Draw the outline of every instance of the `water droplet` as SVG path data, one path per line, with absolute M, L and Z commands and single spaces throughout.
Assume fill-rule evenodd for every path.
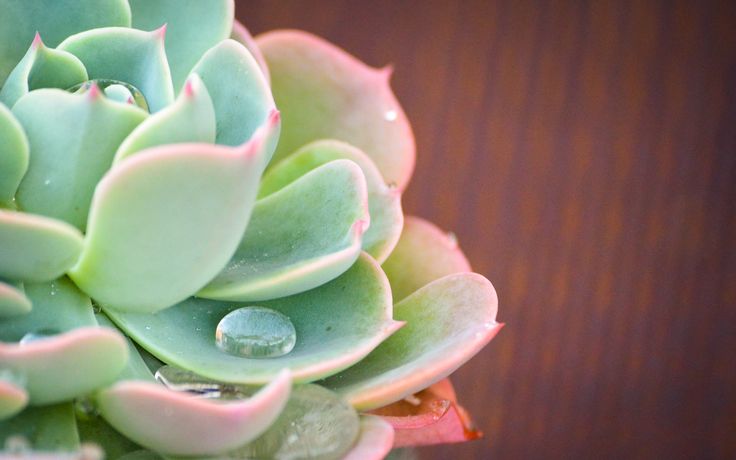
M 78 418 L 84 420 L 91 420 L 97 417 L 99 414 L 92 398 L 88 397 L 80 397 L 75 400 L 74 405 L 75 413 Z
M 228 454 L 226 458 L 235 459 L 269 458 L 278 459 L 295 459 L 299 458 L 322 459 L 333 459 L 342 458 L 351 448 L 359 433 L 359 420 L 356 410 L 331 391 L 317 385 L 300 385 L 294 387 L 287 405 L 274 424 L 256 440 Z
M 44 182 L 44 186 L 45 185 L 47 186 L 51 184 L 51 180 L 50 179 L 46 179 Z
M 385 112 L 384 117 L 386 121 L 390 121 L 391 122 L 396 120 L 398 116 L 398 114 L 396 110 L 389 110 Z
M 414 406 L 419 406 L 421 403 L 421 399 L 419 398 L 415 395 L 410 395 L 403 399 L 408 403 Z
M 251 358 L 270 358 L 282 356 L 290 352 L 296 343 L 296 332 L 294 326 L 289 318 L 277 311 L 261 307 L 243 307 L 230 312 L 222 318 L 217 326 L 215 334 L 217 346 L 223 351 L 233 355 Z
M 55 296 L 57 294 L 58 290 L 58 289 L 56 284 L 52 282 L 50 285 L 50 294 L 51 296 Z
M 59 331 L 53 329 L 47 328 L 43 328 L 36 331 L 26 333 L 20 340 L 19 342 L 21 345 L 26 344 L 40 340 L 43 340 L 51 337 L 59 333 Z
M 240 386 L 214 381 L 208 379 L 188 370 L 176 366 L 168 365 L 164 365 L 157 370 L 155 374 L 155 379 L 171 390 L 191 393 L 201 397 L 208 398 L 231 399 L 241 396 L 240 390 Z
M 447 234 L 447 238 L 449 243 L 452 248 L 456 248 L 458 244 L 458 242 L 457 235 L 453 232 L 448 232 Z
M 148 112 L 149 110 L 147 102 L 142 92 L 134 86 L 128 83 L 111 79 L 93 79 L 73 86 L 67 89 L 68 93 L 83 94 L 89 91 L 93 83 L 97 84 L 98 88 L 109 98 L 113 100 L 120 100 L 120 87 L 126 89 L 132 97 L 135 104 L 140 108 Z M 106 91 L 107 87 L 112 87 L 111 92 Z

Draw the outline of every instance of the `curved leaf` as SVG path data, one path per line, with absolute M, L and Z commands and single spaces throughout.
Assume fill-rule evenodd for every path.
M 109 311 L 109 317 L 139 344 L 163 361 L 192 371 L 210 379 L 226 382 L 262 384 L 272 380 L 282 368 L 290 368 L 296 382 L 305 382 L 335 373 L 360 360 L 402 325 L 390 319 L 392 309 L 388 282 L 376 262 L 364 253 L 346 273 L 326 284 L 310 291 L 284 298 L 256 303 L 258 305 L 276 310 L 287 316 L 294 325 L 297 335 L 295 348 L 286 355 L 276 358 L 249 359 L 224 353 L 215 345 L 215 330 L 222 317 L 244 304 L 192 298 L 155 315 Z
M 174 91 L 164 46 L 165 26 L 151 33 L 129 28 L 111 27 L 90 30 L 71 36 L 62 42 L 57 48 L 77 56 L 83 63 L 90 79 L 109 79 L 121 81 L 133 85 L 143 94 L 151 113 L 157 112 L 174 101 Z
M 257 202 L 249 225 L 237 251 L 224 270 L 196 295 L 201 297 L 225 300 L 263 300 L 291 295 L 317 287 L 340 275 L 352 265 L 360 254 L 362 232 L 368 221 L 366 188 L 363 174 L 356 164 L 347 160 L 337 160 L 317 168 L 278 192 Z
M 386 185 L 380 173 L 370 158 L 357 148 L 340 141 L 330 140 L 319 140 L 303 147 L 268 170 L 263 179 L 258 195 L 264 197 L 282 188 L 310 170 L 327 162 L 339 159 L 347 159 L 355 162 L 360 166 L 365 176 L 368 189 L 368 197 L 370 220 L 370 226 L 363 237 L 362 248 L 381 263 L 388 257 L 399 239 L 403 224 L 403 217 L 400 192 Z
M 16 200 L 21 209 L 63 220 L 84 231 L 90 204 L 96 184 L 109 168 L 118 145 L 148 114 L 134 106 L 116 103 L 105 98 L 94 84 L 88 93 L 82 94 L 72 94 L 56 89 L 41 89 L 28 94 L 17 102 L 13 109 L 14 114 L 26 131 L 30 147 L 30 165 L 17 193 Z
M 227 39 L 214 46 L 203 55 L 192 71 L 201 77 L 212 99 L 215 111 L 217 128 L 216 143 L 233 146 L 240 144 L 250 138 L 254 132 L 275 109 L 274 103 L 270 88 L 256 61 L 244 46 L 233 40 Z M 276 129 L 269 140 L 268 153 L 264 160 L 264 166 L 269 161 L 279 135 Z
M 397 304 L 394 313 L 396 318 L 407 322 L 406 326 L 384 342 L 363 360 L 354 366 L 324 381 L 324 385 L 340 393 L 359 409 L 370 409 L 382 406 L 404 398 L 444 378 L 472 357 L 495 336 L 502 325 L 496 323 L 497 301 L 495 290 L 489 281 L 476 273 L 462 273 L 448 276 L 432 282 Z
M 17 100 L 32 90 L 43 88 L 50 88 L 67 89 L 87 80 L 87 72 L 80 60 L 73 55 L 64 51 L 47 48 L 41 39 L 40 35 L 37 34 L 31 46 L 23 58 L 11 73 L 0 91 L 0 101 L 11 108 Z
M 235 251 L 248 222 L 255 198 L 265 140 L 279 121 L 275 113 L 249 142 L 236 148 L 203 144 L 178 144 L 155 147 L 132 157 L 113 168 L 97 186 L 90 211 L 88 230 L 80 260 L 68 273 L 76 283 L 106 308 L 144 312 L 158 311 L 185 299 L 200 289 L 222 269 Z
M 246 47 L 258 64 L 267 82 L 270 84 L 270 74 L 264 57 L 250 32 L 247 29 L 241 22 L 236 19 L 234 19 L 232 23 L 232 29 L 230 37 L 231 38 Z
M 311 141 L 326 138 L 334 138 L 355 145 L 371 157 L 386 180 L 403 190 L 409 181 L 415 162 L 415 145 L 411 128 L 405 115 L 389 86 L 390 70 L 370 68 L 352 56 L 324 40 L 306 32 L 286 30 L 267 33 L 255 38 L 267 61 L 271 75 L 271 84 L 276 104 L 282 112 L 284 127 L 274 161 L 278 161 Z
M 403 230 L 398 243 L 389 257 L 382 265 L 391 283 L 394 301 L 398 302 L 425 285 L 435 280 L 450 274 L 471 271 L 470 265 L 464 254 L 459 248 L 455 236 L 442 231 L 432 223 L 418 217 L 406 216 Z
M 24 295 L 22 283 L 18 286 L 14 286 L 0 280 L 0 319 L 26 314 L 30 312 L 32 308 L 32 302 Z
M 182 92 L 174 103 L 148 118 L 134 129 L 119 147 L 115 155 L 114 164 L 133 154 L 144 149 L 161 145 L 179 143 L 215 143 L 215 115 L 211 99 L 201 79 L 194 73 L 186 83 Z
M 272 382 L 249 399 L 226 402 L 214 402 L 169 390 L 157 384 L 135 381 L 124 381 L 100 392 L 97 397 L 100 412 L 111 425 L 137 443 L 163 453 L 177 455 L 206 455 L 220 453 L 237 447 L 255 438 L 268 428 L 280 414 L 287 402 L 291 386 L 291 377 L 289 371 L 282 371 Z
M 28 281 L 46 281 L 54 279 L 61 275 L 74 264 L 81 252 L 83 242 L 81 233 L 75 228 L 64 222 L 36 215 L 12 211 L 0 210 L 0 273 L 0 277 Z
M 71 403 L 58 404 L 40 407 L 28 407 L 13 418 L 0 422 L 0 445 L 4 444 L 8 438 L 16 436 L 23 437 L 35 450 L 60 451 L 67 451 L 79 449 L 79 439 L 76 427 L 74 409 Z
M 123 368 L 127 359 L 127 350 L 124 339 L 117 333 L 107 328 L 93 327 L 83 327 L 62 334 L 23 344 L 14 344 L 0 343 L 0 367 L 11 369 L 26 376 L 26 387 L 32 405 L 43 405 L 67 400 L 111 383 Z
M 371 412 L 379 415 L 395 429 L 394 447 L 438 444 L 469 441 L 483 437 L 482 433 L 475 429 L 467 413 L 457 402 L 453 387 L 448 379 L 444 379 L 412 396 L 412 402 L 402 400 Z
M 21 181 L 27 170 L 29 159 L 29 149 L 27 137 L 21 125 L 9 109 L 0 103 L 0 138 L 2 141 L 0 144 L 0 206 L 5 202 L 10 202 L 13 198 Z
M 62 2 L 55 0 L 0 0 L 0 44 L 0 86 L 25 53 L 32 41 L 36 32 L 40 33 L 49 46 L 55 47 L 68 36 L 87 30 L 101 27 L 114 26 L 130 27 L 131 23 L 130 9 L 126 0 L 77 0 L 73 2 Z
M 205 2 L 198 0 L 128 0 L 132 11 L 132 28 L 144 30 L 155 30 L 165 25 L 167 33 L 165 47 L 174 87 L 177 89 L 181 87 L 188 74 L 204 52 L 229 36 L 234 16 L 234 0 L 209 0 Z
M 7 380 L 3 380 L 1 375 L 0 377 L 0 421 L 13 417 L 26 407 L 28 400 L 28 396 L 23 388 Z
M 394 442 L 394 430 L 392 426 L 379 417 L 370 415 L 362 415 L 360 420 L 361 424 L 361 431 L 358 440 L 351 450 L 342 460 L 380 460 L 385 458 L 391 450 Z

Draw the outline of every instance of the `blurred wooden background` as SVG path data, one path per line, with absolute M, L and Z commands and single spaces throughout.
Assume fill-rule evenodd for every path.
M 459 394 L 487 435 L 483 440 L 460 446 L 421 449 L 423 459 L 608 458 L 736 458 L 736 51 L 736 2 L 656 1 L 462 1 L 264 0 L 238 1 L 237 16 L 255 33 L 283 27 L 304 29 L 322 35 L 374 66 L 395 63 L 393 86 L 415 129 L 419 155 L 416 173 L 405 198 L 405 209 L 456 233 L 475 269 L 493 281 L 501 297 L 499 319 L 508 324 L 490 346 L 455 375 Z

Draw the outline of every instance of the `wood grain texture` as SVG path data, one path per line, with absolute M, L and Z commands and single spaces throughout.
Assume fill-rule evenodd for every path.
M 324 36 L 374 66 L 395 63 L 393 86 L 414 127 L 419 151 L 417 170 L 405 198 L 406 212 L 423 216 L 456 233 L 475 269 L 493 281 L 501 298 L 499 318 L 508 325 L 494 342 L 455 375 L 458 393 L 487 437 L 466 445 L 421 449 L 420 458 L 736 458 L 736 67 L 736 9 L 733 2 L 650 1 L 590 2 L 473 1 L 238 1 L 237 16 L 255 33 L 275 28 L 301 28 Z

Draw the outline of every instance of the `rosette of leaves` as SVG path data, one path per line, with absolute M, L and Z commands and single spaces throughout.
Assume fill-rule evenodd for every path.
M 300 31 L 273 31 L 255 39 L 235 20 L 233 1 L 129 0 L 0 0 L 0 357 L 0 439 L 8 449 L 28 449 L 29 455 L 73 455 L 85 443 L 97 443 L 110 458 L 198 457 L 237 458 L 382 458 L 394 446 L 460 441 L 477 436 L 445 377 L 478 352 L 498 332 L 496 292 L 487 280 L 474 272 L 452 238 L 424 220 L 403 216 L 400 199 L 412 173 L 415 151 L 411 127 L 389 87 L 390 70 L 370 68 L 324 40 Z M 253 356 L 218 347 L 216 333 L 225 315 L 256 306 L 285 319 L 295 332 L 293 349 L 278 356 Z M 268 334 L 270 325 L 254 321 L 243 326 Z

